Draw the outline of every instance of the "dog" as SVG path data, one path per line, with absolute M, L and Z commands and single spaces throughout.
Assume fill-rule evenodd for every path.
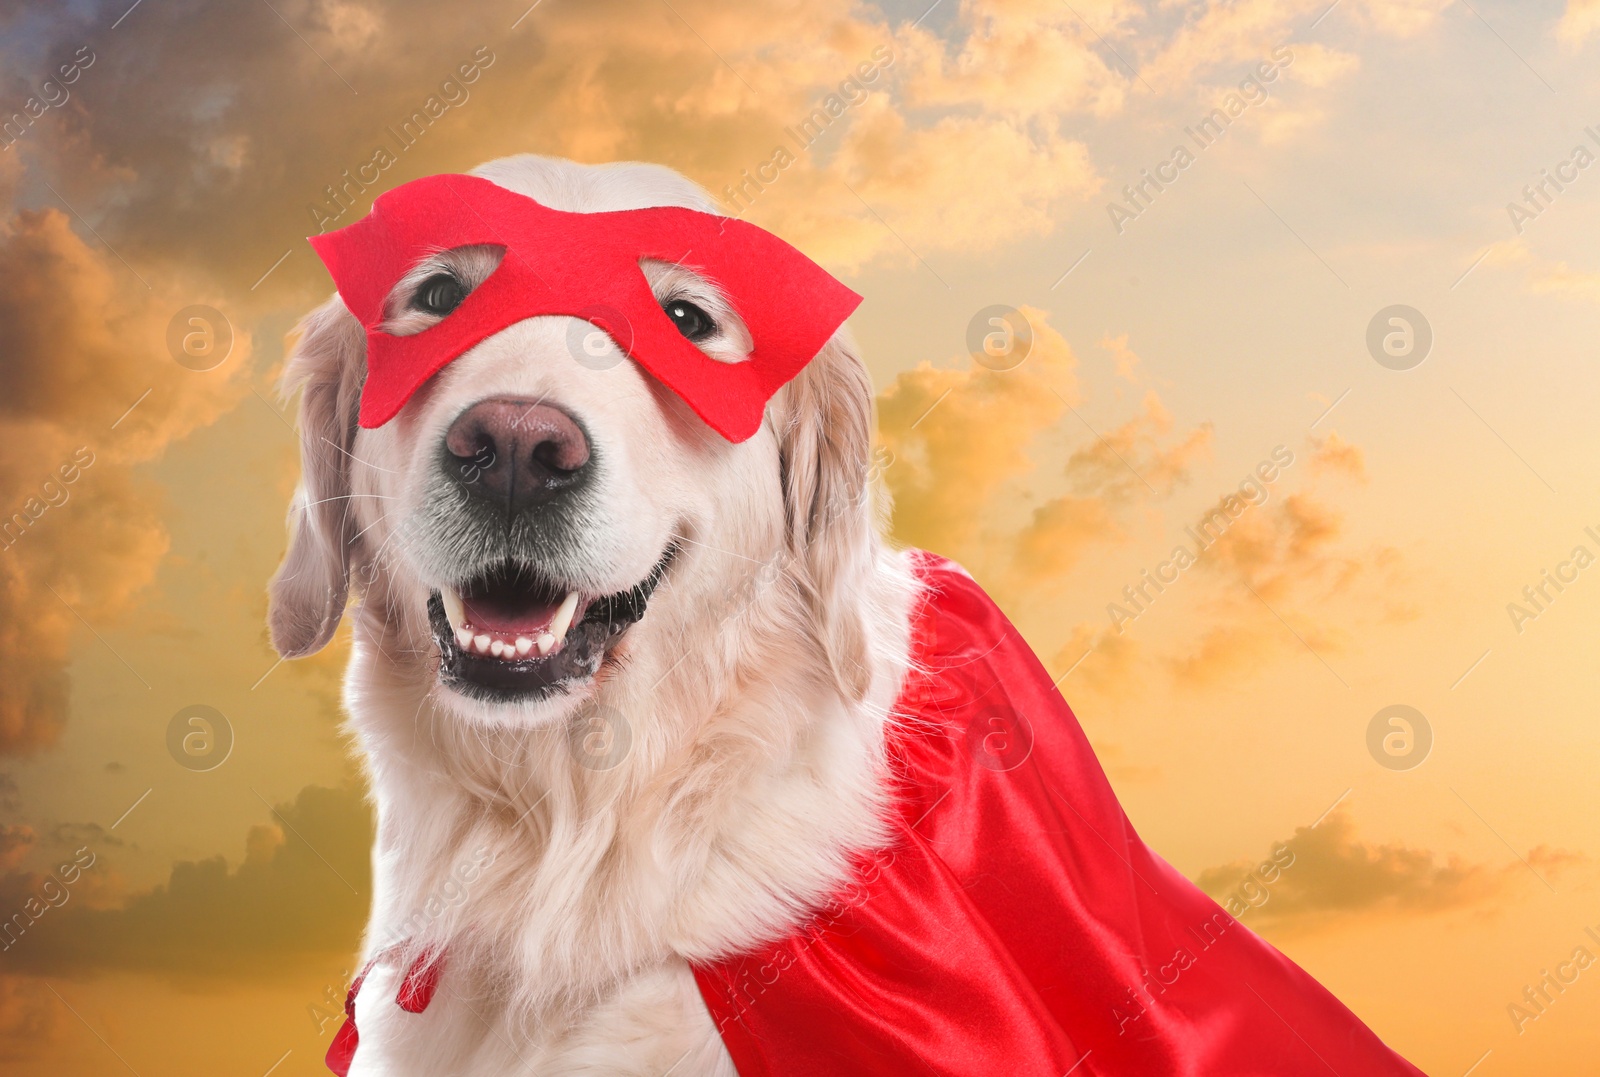
M 873 471 L 871 382 L 843 320 L 859 298 L 773 236 L 719 216 L 705 192 L 670 169 L 635 163 L 595 166 L 521 155 L 382 195 L 367 221 L 314 241 L 341 292 L 303 320 L 284 380 L 300 397 L 302 483 L 291 507 L 291 544 L 271 586 L 270 635 L 284 658 L 326 646 L 356 594 L 344 703 L 377 809 L 372 913 L 329 1067 L 357 1076 L 935 1074 L 990 1077 L 1322 1072 L 1419 1075 L 1321 987 L 1140 843 L 1055 682 L 995 604 L 958 565 L 889 544 Z M 589 289 L 615 297 L 630 310 L 582 304 Z
M 373 904 L 364 947 L 371 966 L 353 1003 L 360 1034 L 352 1074 L 734 1074 L 688 965 L 780 933 L 846 882 L 853 851 L 882 841 L 884 728 L 907 668 L 914 571 L 883 539 L 882 504 L 872 485 L 872 385 L 849 332 L 843 327 L 771 401 L 762 428 L 741 444 L 720 438 L 592 325 L 573 317 L 534 317 L 491 335 L 435 375 L 390 424 L 365 430 L 356 419 L 365 373 L 363 329 L 337 296 L 303 319 L 283 383 L 299 394 L 303 481 L 292 506 L 292 541 L 271 587 L 271 640 L 284 657 L 306 656 L 328 644 L 355 592 L 344 704 L 377 809 Z M 472 173 L 552 208 L 583 213 L 674 205 L 715 214 L 714 200 L 680 174 L 649 164 L 588 165 L 521 155 L 485 164 Z M 749 350 L 748 332 L 718 283 L 683 266 L 644 262 L 652 292 L 707 357 L 733 363 Z M 390 333 L 421 333 L 495 270 L 496 254 L 480 248 L 438 252 L 407 272 L 388 299 Z M 419 957 L 444 953 L 444 989 L 421 1014 L 390 1003 Z M 543 460 L 513 461 L 517 438 L 539 443 Z M 503 630 L 461 633 L 467 613 Z

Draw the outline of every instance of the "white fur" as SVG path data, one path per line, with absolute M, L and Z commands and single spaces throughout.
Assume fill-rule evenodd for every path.
M 358 594 L 344 704 L 367 766 L 377 813 L 373 906 L 362 961 L 385 952 L 359 994 L 356 1075 L 733 1074 L 687 965 L 748 949 L 790 931 L 845 879 L 851 853 L 882 841 L 884 728 L 906 670 L 913 580 L 904 557 L 885 547 L 869 481 L 871 387 L 845 329 L 770 403 L 763 428 L 744 444 L 728 444 L 630 360 L 597 371 L 567 356 L 574 318 L 536 317 L 504 329 L 444 368 L 391 423 L 372 431 L 355 427 L 365 343 L 337 297 L 307 317 L 285 382 L 302 390 L 304 486 L 296 498 L 294 540 L 273 586 L 273 640 L 284 655 L 309 654 L 332 636 L 352 585 Z M 449 422 L 472 402 L 496 395 L 548 400 L 580 418 L 606 465 L 581 552 L 551 552 L 557 570 L 601 594 L 637 584 L 676 536 L 680 550 L 646 611 L 590 685 L 534 704 L 483 704 L 440 686 L 424 605 L 458 558 L 426 511 L 437 446 Z M 640 163 L 596 167 L 525 155 L 485 164 L 477 173 L 558 209 L 588 211 L 669 205 L 715 210 L 706 194 L 673 171 Z M 406 1014 L 393 1001 L 403 971 L 420 952 L 442 949 L 448 954 L 438 994 L 424 1014 Z M 715 282 L 660 265 L 647 267 L 656 292 L 679 287 L 715 306 Z M 583 766 L 574 739 L 622 736 L 629 748 L 610 770 Z M 721 361 L 739 361 L 745 329 L 734 319 L 723 342 L 705 347 Z

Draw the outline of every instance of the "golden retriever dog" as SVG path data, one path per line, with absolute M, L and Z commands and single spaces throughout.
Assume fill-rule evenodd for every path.
M 847 880 L 853 852 L 882 840 L 884 729 L 907 670 L 911 610 L 918 588 L 908 556 L 886 546 L 870 479 L 872 385 L 846 329 L 771 400 L 759 432 L 738 444 L 717 435 L 592 324 L 570 316 L 529 317 L 487 338 L 436 373 L 391 422 L 370 430 L 356 423 L 365 370 L 365 331 L 336 296 L 305 318 L 286 370 L 286 391 L 299 391 L 303 482 L 291 510 L 291 546 L 271 585 L 271 639 L 284 657 L 306 656 L 329 643 L 352 595 L 352 651 L 343 698 L 376 804 L 375 889 L 362 960 L 371 964 L 353 1002 L 360 1034 L 353 1075 L 529 1074 L 733 1075 L 734 1070 L 689 967 L 784 934 Z M 669 169 L 638 163 L 592 166 L 525 155 L 487 163 L 474 173 L 555 209 L 584 212 L 674 205 L 717 213 L 707 193 Z M 680 265 L 642 263 L 659 303 L 708 357 L 737 362 L 749 348 L 745 327 L 715 283 Z M 424 330 L 497 267 L 495 249 L 462 247 L 425 257 L 389 295 L 385 328 L 396 335 Z M 419 962 L 438 975 L 438 995 L 419 1013 L 394 1001 Z

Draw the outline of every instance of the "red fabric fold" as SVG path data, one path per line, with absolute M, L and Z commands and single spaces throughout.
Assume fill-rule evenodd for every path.
M 425 951 L 414 960 L 403 978 L 396 995 L 396 1004 L 406 1012 L 415 1014 L 424 1012 L 434 997 L 444 965 L 445 952 Z M 355 1012 L 355 1002 L 364 981 L 374 965 L 383 960 L 392 951 L 385 951 L 364 966 L 350 986 L 344 1005 L 346 1017 L 330 1045 L 325 1057 L 326 1066 L 339 1077 L 347 1077 L 360 1041 Z
M 917 564 L 929 592 L 913 627 L 918 666 L 902 693 L 889 747 L 899 794 L 892 847 L 863 858 L 859 880 L 801 931 L 769 947 L 694 969 L 702 994 L 742 1077 L 933 1074 L 943 1077 L 1274 1077 L 1316 1073 L 1350 1077 L 1419 1074 L 1305 972 L 1230 916 L 1146 847 L 1131 827 L 1073 714 L 1030 649 L 987 595 L 956 565 L 924 553 Z

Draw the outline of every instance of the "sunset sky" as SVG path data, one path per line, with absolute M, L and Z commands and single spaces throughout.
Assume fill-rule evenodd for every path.
M 298 474 L 291 412 L 275 391 L 287 333 L 332 285 L 303 237 L 364 214 L 374 195 L 419 176 L 535 151 L 584 161 L 655 160 L 686 173 L 720 198 L 751 175 L 772 177 L 726 207 L 800 246 L 866 298 L 853 320 L 877 393 L 895 539 L 957 558 L 993 593 L 1056 675 L 1146 842 L 1218 897 L 1235 892 L 1280 842 L 1296 861 L 1245 918 L 1430 1075 L 1579 1073 L 1600 1053 L 1600 963 L 1583 972 L 1540 1015 L 1523 991 L 1584 947 L 1600 962 L 1600 0 L 517 0 L 479 3 L 151 0 L 0 6 L 0 917 L 37 921 L 0 955 L 0 1068 L 19 1077 L 318 1075 L 369 899 L 370 826 L 358 762 L 338 729 L 347 631 L 321 656 L 279 664 L 265 634 L 265 588 L 285 546 L 285 508 Z M 988 307 L 1032 336 L 1024 359 L 1006 370 L 968 344 L 992 329 Z M 1221 506 L 1230 523 L 1191 565 L 1173 551 Z M 1411 755 L 1379 712 L 1414 707 Z M 839 93 L 828 127 L 807 145 L 794 132 Z M 214 742 L 184 756 L 199 707 Z M 215 313 L 200 360 L 180 346 Z

